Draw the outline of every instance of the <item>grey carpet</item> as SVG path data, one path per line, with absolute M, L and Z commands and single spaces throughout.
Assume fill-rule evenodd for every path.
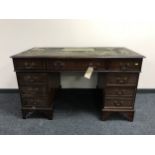
M 96 96 L 91 94 L 75 94 L 77 93 L 71 94 L 69 93 L 61 94 L 56 98 L 55 103 L 54 120 L 49 120 L 45 118 L 39 117 L 31 117 L 25 120 L 23 120 L 21 116 L 20 105 L 20 98 L 18 93 L 2 93 L 0 96 L 0 134 L 7 134 L 12 135 L 16 134 L 20 135 L 27 134 L 37 135 L 39 134 L 43 135 L 47 134 L 56 135 L 70 135 L 74 134 L 83 135 L 88 135 L 88 134 L 92 135 L 119 134 L 155 134 L 155 94 L 137 94 L 135 107 L 136 111 L 135 116 L 133 122 L 128 122 L 122 117 L 118 115 L 112 116 L 109 120 L 105 121 L 101 121 L 99 118 L 98 106 L 96 104 Z

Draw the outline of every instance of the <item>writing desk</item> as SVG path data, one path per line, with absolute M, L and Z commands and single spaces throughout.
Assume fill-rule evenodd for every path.
M 106 120 L 112 112 L 118 112 L 124 114 L 129 121 L 133 121 L 134 111 L 134 105 L 136 94 L 137 86 L 143 58 L 143 56 L 126 48 L 118 47 L 105 47 L 101 48 L 33 48 L 13 56 L 12 55 L 15 70 L 17 75 L 17 77 L 20 93 L 22 105 L 22 112 L 23 118 L 26 118 L 29 113 L 36 111 L 41 112 L 48 116 L 49 120 L 53 118 L 53 99 L 55 95 L 56 90 L 60 88 L 60 76 L 61 72 L 85 72 L 88 67 L 93 67 L 95 73 L 96 71 L 98 75 L 97 88 L 102 90 L 102 106 L 101 110 L 102 114 L 102 120 Z

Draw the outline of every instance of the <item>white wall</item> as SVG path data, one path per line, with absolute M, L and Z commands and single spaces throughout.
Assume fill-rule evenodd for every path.
M 12 61 L 9 57 L 14 54 L 30 48 L 39 46 L 62 47 L 75 47 L 112 46 L 123 46 L 129 48 L 146 56 L 147 58 L 144 60 L 142 72 L 139 83 L 139 88 L 155 88 L 155 70 L 154 72 L 155 64 L 155 23 L 150 21 L 146 22 L 126 21 L 117 21 L 91 20 L 0 20 L 0 88 L 17 88 L 16 76 L 13 70 L 13 66 Z M 62 83 L 63 87 L 95 87 L 96 81 L 96 77 L 95 74 L 91 80 L 87 80 L 83 78 L 81 74 L 75 76 L 70 73 L 62 75 Z

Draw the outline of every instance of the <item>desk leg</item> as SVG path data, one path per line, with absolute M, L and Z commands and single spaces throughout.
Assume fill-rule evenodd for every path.
M 22 118 L 25 119 L 27 118 L 27 112 L 24 110 L 22 110 Z
M 102 114 L 101 119 L 103 121 L 104 121 L 108 119 L 110 117 L 111 113 L 110 111 L 105 111 L 103 112 L 102 112 L 101 116 Z
M 32 114 L 37 113 L 42 114 L 42 116 L 44 116 L 50 120 L 54 119 L 53 118 L 53 110 L 52 109 L 48 109 L 48 111 L 46 107 L 46 109 L 38 109 L 34 110 L 30 108 L 23 108 L 22 111 L 22 115 L 23 119 L 27 119 L 27 118 L 31 117 Z
M 134 111 L 128 111 L 121 114 L 125 116 L 123 117 L 125 117 L 129 120 L 128 121 L 132 122 L 134 118 Z
M 117 109 L 119 110 L 115 109 L 117 110 L 103 109 L 102 112 L 101 120 L 105 121 L 106 120 L 110 117 L 110 115 L 114 113 L 118 113 L 123 116 L 124 116 L 124 119 L 125 117 L 128 121 L 132 122 L 134 117 L 134 110 L 121 110 Z

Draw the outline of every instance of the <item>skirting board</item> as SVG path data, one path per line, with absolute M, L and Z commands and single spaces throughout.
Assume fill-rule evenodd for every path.
M 69 88 L 65 88 L 61 90 L 64 91 L 75 93 L 73 92 L 82 93 L 92 93 L 97 89 L 86 89 L 88 88 L 84 89 L 78 89 L 80 88 L 75 89 Z M 0 89 L 0 93 L 17 93 L 20 91 L 17 89 Z M 155 93 L 155 89 L 139 89 L 138 88 L 137 93 Z

